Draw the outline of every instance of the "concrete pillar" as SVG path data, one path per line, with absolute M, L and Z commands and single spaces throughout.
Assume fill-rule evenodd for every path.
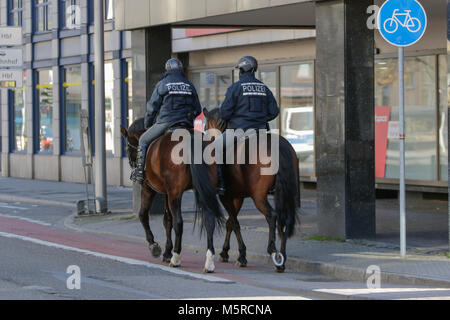
M 448 0 L 447 3 L 447 69 L 448 71 L 447 76 L 449 76 L 450 74 L 450 0 Z M 448 219 L 449 241 L 449 255 L 450 253 L 450 189 L 449 190 L 449 208 Z M 448 116 L 450 116 L 450 85 L 449 78 L 447 82 L 449 85 L 447 89 L 448 91 L 448 108 L 449 106 L 448 112 Z M 449 156 L 448 161 L 449 159 L 448 174 L 449 172 L 448 179 L 449 179 L 448 184 L 450 188 L 450 158 Z M 448 124 L 448 137 L 450 137 L 450 124 Z
M 369 238 L 375 236 L 375 195 L 374 154 L 374 31 L 367 28 L 367 7 L 373 4 L 373 0 L 337 0 L 316 2 L 317 61 L 316 76 L 317 89 L 316 120 L 317 172 L 317 200 L 320 234 L 340 238 Z

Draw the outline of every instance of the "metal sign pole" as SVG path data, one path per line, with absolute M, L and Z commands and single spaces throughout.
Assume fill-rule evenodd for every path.
M 404 48 L 400 46 L 398 50 L 399 56 L 399 63 L 398 67 L 399 71 L 399 120 L 400 124 L 399 128 L 400 146 L 400 210 L 400 254 L 403 259 L 406 255 L 406 208 L 405 185 L 405 134 L 404 123 L 405 123 L 404 114 Z

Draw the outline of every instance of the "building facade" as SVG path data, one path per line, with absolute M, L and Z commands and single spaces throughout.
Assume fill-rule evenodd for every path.
M 93 12 L 93 0 L 0 0 L 0 26 L 21 26 L 23 31 L 24 85 L 22 89 L 2 90 L 1 95 L 2 144 L 1 167 L 3 176 L 61 181 L 84 182 L 84 178 L 80 150 L 81 142 L 79 120 L 79 110 L 84 109 L 89 110 L 90 124 L 93 125 L 95 78 L 94 80 Z M 108 184 L 115 185 L 129 184 L 129 173 L 128 162 L 124 160 L 123 145 L 120 134 L 120 124 L 126 124 L 127 106 L 131 94 L 132 80 L 128 75 L 131 62 L 130 31 L 115 31 L 113 0 L 105 0 L 105 77 L 107 176 Z

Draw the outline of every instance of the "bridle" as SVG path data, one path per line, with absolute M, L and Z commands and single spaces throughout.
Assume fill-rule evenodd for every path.
M 139 146 L 135 146 L 131 144 L 128 139 L 126 139 L 127 145 L 127 151 L 129 163 L 130 167 L 135 168 L 136 166 L 136 160 L 132 161 L 131 159 L 129 150 L 132 149 L 136 151 L 137 153 L 138 147 Z

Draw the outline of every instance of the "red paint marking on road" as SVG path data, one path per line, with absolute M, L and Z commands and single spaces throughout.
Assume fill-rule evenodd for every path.
M 139 260 L 161 265 L 167 265 L 158 258 L 152 258 L 146 245 L 123 240 L 114 239 L 109 237 L 93 235 L 86 233 L 57 229 L 26 221 L 13 218 L 0 217 L 0 232 L 15 234 L 71 247 L 117 256 Z M 196 255 L 182 252 L 182 270 L 197 273 L 202 270 L 205 260 L 205 256 L 201 255 Z M 212 275 L 234 281 L 247 282 L 255 281 L 253 279 L 243 276 L 225 273 L 223 271 L 235 268 L 232 264 L 216 262 L 216 272 Z

